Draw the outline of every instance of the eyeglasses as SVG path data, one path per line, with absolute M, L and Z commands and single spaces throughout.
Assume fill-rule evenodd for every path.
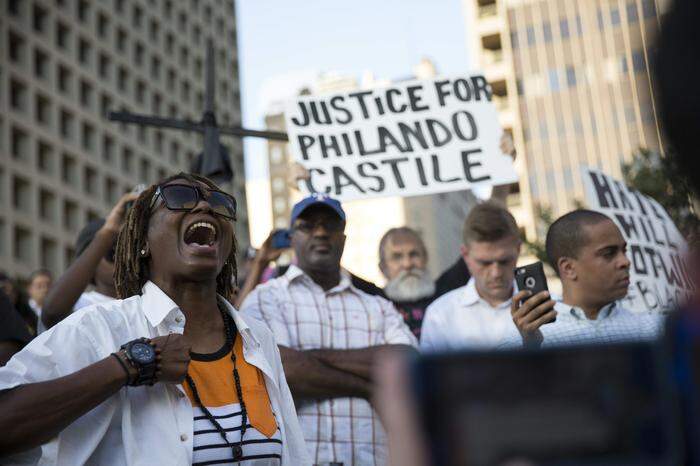
M 212 209 L 214 213 L 231 220 L 236 220 L 236 201 L 234 197 L 222 191 L 213 189 L 207 189 L 197 186 L 181 184 L 170 184 L 158 186 L 151 205 L 151 210 L 155 204 L 158 197 L 160 196 L 169 210 L 178 211 L 190 211 L 196 207 L 200 200 L 206 200 Z

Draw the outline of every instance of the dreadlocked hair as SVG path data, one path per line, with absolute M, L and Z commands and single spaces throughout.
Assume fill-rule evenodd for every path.
M 141 256 L 140 251 L 146 247 L 149 224 L 151 216 L 151 204 L 158 186 L 177 180 L 184 180 L 193 183 L 202 183 L 213 189 L 220 189 L 217 185 L 206 177 L 182 172 L 162 180 L 143 191 L 134 202 L 127 214 L 125 222 L 119 233 L 115 253 L 115 270 L 114 275 L 115 285 L 118 297 L 122 299 L 135 295 L 140 295 L 143 286 L 150 279 L 149 258 Z M 217 277 L 217 292 L 228 300 L 232 300 L 234 293 L 234 284 L 237 277 L 237 265 L 236 258 L 237 246 L 234 232 L 230 254 Z

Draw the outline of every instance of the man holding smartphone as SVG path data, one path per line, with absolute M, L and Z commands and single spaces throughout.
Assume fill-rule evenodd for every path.
M 653 338 L 658 333 L 661 319 L 659 315 L 635 313 L 622 307 L 619 301 L 627 295 L 630 279 L 630 262 L 626 255 L 626 243 L 619 229 L 611 219 L 603 214 L 591 210 L 579 209 L 566 214 L 555 221 L 549 228 L 546 239 L 546 249 L 549 260 L 562 282 L 562 301 L 554 302 L 546 290 L 533 295 L 529 290 L 521 291 L 514 296 L 511 308 L 512 317 L 520 336 L 513 335 L 509 342 L 529 347 L 551 346 L 564 344 L 629 341 Z
M 521 244 L 520 233 L 514 217 L 503 207 L 493 202 L 485 202 L 474 207 L 465 220 L 461 250 L 462 257 L 472 275 L 467 284 L 443 295 L 428 307 L 424 318 L 421 339 L 421 349 L 428 351 L 468 348 L 493 348 L 506 336 L 516 331 L 509 311 L 514 290 L 514 269 L 520 253 Z

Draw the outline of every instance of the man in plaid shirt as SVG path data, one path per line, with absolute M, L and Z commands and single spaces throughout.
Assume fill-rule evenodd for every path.
M 387 456 L 385 435 L 376 413 L 370 404 L 373 389 L 371 367 L 376 354 L 388 348 L 416 345 L 416 340 L 393 305 L 383 298 L 364 293 L 353 286 L 349 274 L 339 267 L 345 241 L 345 214 L 339 202 L 324 195 L 314 194 L 297 203 L 291 212 L 291 241 L 298 263 L 291 266 L 284 275 L 259 286 L 245 299 L 240 311 L 266 322 L 279 346 L 287 379 L 296 402 L 299 418 L 314 464 L 381 465 L 386 463 Z

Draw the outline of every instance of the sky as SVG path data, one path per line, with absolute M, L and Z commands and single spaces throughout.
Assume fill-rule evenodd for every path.
M 441 75 L 456 75 L 469 70 L 464 11 L 459 0 L 236 0 L 239 63 L 243 120 L 245 126 L 252 129 L 264 129 L 264 113 L 272 99 L 294 95 L 295 90 L 321 72 L 334 72 L 359 78 L 366 72 L 372 72 L 376 78 L 395 79 L 411 75 L 413 67 L 424 57 L 431 59 Z M 267 178 L 267 163 L 264 140 L 247 138 L 244 142 L 247 181 Z

